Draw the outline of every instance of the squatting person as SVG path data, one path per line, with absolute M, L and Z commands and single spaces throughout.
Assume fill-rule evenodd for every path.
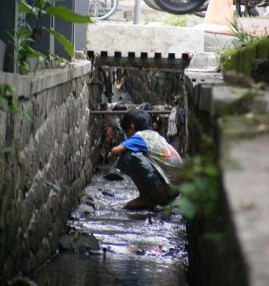
M 139 196 L 126 204 L 123 208 L 132 210 L 145 209 L 149 209 L 153 208 L 157 205 L 164 206 L 171 202 L 178 194 L 170 188 L 171 181 L 173 177 L 177 172 L 182 162 L 181 158 L 175 149 L 157 132 L 152 130 L 152 121 L 150 116 L 146 111 L 138 109 L 132 109 L 125 114 L 121 121 L 121 127 L 125 134 L 127 139 L 119 145 L 112 148 L 107 157 L 114 157 L 118 158 L 116 168 L 130 177 L 138 188 Z

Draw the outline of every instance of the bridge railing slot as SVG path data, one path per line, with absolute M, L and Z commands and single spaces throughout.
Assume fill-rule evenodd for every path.
M 175 53 L 168 53 L 168 59 L 171 60 L 175 60 Z
M 147 59 L 148 57 L 148 53 L 146 52 L 141 52 L 140 57 L 142 59 Z
M 154 54 L 154 58 L 157 59 L 161 59 L 162 57 L 162 53 L 158 52 Z
M 117 58 L 121 58 L 122 56 L 121 52 L 117 51 L 114 52 L 114 57 Z
M 107 57 L 108 56 L 108 52 L 106 51 L 101 51 L 100 56 L 103 57 Z
M 133 58 L 131 59 L 135 58 L 135 52 L 128 52 L 128 58 Z

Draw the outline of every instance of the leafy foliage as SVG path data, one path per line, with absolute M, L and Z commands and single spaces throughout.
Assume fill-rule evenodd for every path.
M 180 27 L 186 27 L 188 19 L 192 16 L 191 14 L 183 15 L 176 15 L 168 14 L 167 18 L 166 16 L 164 20 L 165 21 L 163 21 L 165 25 L 169 26 Z M 154 21 L 154 19 L 150 19 L 152 18 L 144 11 L 143 12 L 143 23 L 146 24 L 150 24 L 148 23 Z
M 216 164 L 207 156 L 198 155 L 193 157 L 183 166 L 178 175 L 177 182 L 174 186 L 174 189 L 180 193 L 180 196 L 170 205 L 165 209 L 166 215 L 176 208 L 182 211 L 187 219 L 193 219 L 198 216 L 209 216 L 214 215 L 218 208 L 218 201 L 219 191 L 221 187 L 220 180 L 220 173 Z
M 236 20 L 232 23 L 230 23 L 230 25 L 231 29 L 234 34 L 234 35 L 239 41 L 241 45 L 247 45 L 253 42 L 257 37 L 254 36 L 249 33 L 250 32 L 245 31 L 241 24 Z
M 51 6 L 46 9 L 46 13 L 57 17 L 62 19 L 66 21 L 78 23 L 84 24 L 82 23 L 90 23 L 91 21 L 89 16 L 83 16 L 78 14 L 67 8 L 63 6 Z
M 232 61 L 233 57 L 235 57 L 237 53 L 237 49 L 234 47 L 229 47 L 224 50 L 218 50 L 220 51 L 216 53 L 216 57 L 218 62 L 219 69 L 222 71 L 231 70 L 235 69 L 230 65 L 235 63 Z
M 12 97 L 11 97 L 14 92 L 14 87 L 9 84 L 0 84 L 0 111 L 7 112 L 5 113 L 10 113 L 14 114 L 18 112 L 18 104 L 17 100 Z M 10 146 L 4 146 L 0 148 L 0 154 L 3 154 L 12 152 L 13 148 Z M 2 157 L 0 157 L 0 168 L 3 163 L 2 161 Z M 10 96 L 11 100 L 8 99 L 10 98 L 6 96 Z
M 46 56 L 43 54 L 33 49 L 32 46 L 35 41 L 32 36 L 32 30 L 30 26 L 26 24 L 25 26 L 20 26 L 15 34 L 15 36 L 10 35 L 14 44 L 15 53 L 15 57 L 14 61 L 17 62 L 18 66 L 18 70 L 20 74 L 27 74 L 30 68 L 30 64 L 29 59 L 32 58 L 36 58 L 40 60 L 44 58 Z
M 267 38 L 267 33 L 266 29 L 264 35 L 256 35 L 245 30 L 244 29 L 238 20 L 235 19 L 234 23 L 230 23 L 230 27 L 232 32 L 233 32 L 234 36 L 238 41 L 235 44 L 224 47 L 225 48 L 221 47 L 220 48 L 216 50 L 216 55 L 218 62 L 220 70 L 222 71 L 237 70 L 237 67 L 239 51 L 252 45 L 256 45 L 257 44 L 261 41 Z M 249 60 L 251 60 L 249 56 Z
M 54 16 L 68 22 L 79 23 L 90 23 L 92 22 L 89 16 L 84 16 L 76 13 L 64 6 L 54 6 L 55 3 L 60 1 L 54 0 L 37 0 L 33 1 L 27 0 L 17 0 L 20 13 L 27 16 L 18 24 L 17 31 L 12 39 L 14 43 L 15 52 L 15 56 L 14 60 L 17 64 L 19 73 L 26 74 L 30 71 L 30 58 L 36 58 L 38 62 L 44 62 L 47 56 L 39 51 L 34 49 L 33 45 L 42 37 L 43 33 L 50 33 L 62 46 L 71 58 L 74 54 L 74 48 L 72 42 L 67 39 L 64 35 L 49 27 L 42 26 L 43 18 L 47 16 Z M 35 19 L 35 24 L 32 26 L 27 22 L 30 16 Z
M 9 104 L 9 102 L 6 96 L 7 95 L 12 95 L 14 91 L 14 88 L 9 84 L 0 84 L 0 110 L 5 112 L 9 112 L 16 113 L 18 109 L 17 104 L 17 100 L 13 99 L 11 100 L 11 104 Z
M 188 18 L 188 15 L 169 15 L 165 20 L 165 24 L 171 26 L 182 27 L 186 27 L 186 23 Z

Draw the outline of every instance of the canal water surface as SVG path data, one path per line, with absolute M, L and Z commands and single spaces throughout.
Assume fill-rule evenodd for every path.
M 94 285 L 103 286 L 117 285 L 136 286 L 187 286 L 185 275 L 188 265 L 188 261 L 186 249 L 186 232 L 184 219 L 178 211 L 174 211 L 171 216 L 164 218 L 162 211 L 158 210 L 152 211 L 129 211 L 122 209 L 125 203 L 138 195 L 138 191 L 130 178 L 122 174 L 118 175 L 113 168 L 102 165 L 97 168 L 91 183 L 83 192 L 83 198 L 79 207 L 73 212 L 65 228 L 92 238 L 92 244 L 70 250 L 59 250 L 58 254 L 31 277 L 39 286 L 90 286 Z M 96 247 L 95 240 L 100 248 Z

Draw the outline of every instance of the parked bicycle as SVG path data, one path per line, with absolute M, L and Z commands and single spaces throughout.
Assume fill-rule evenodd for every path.
M 176 14 L 186 14 L 194 12 L 206 2 L 206 0 L 144 0 L 147 5 L 152 8 L 158 10 L 162 10 L 169 13 Z M 97 20 L 101 20 L 108 19 L 117 9 L 119 4 L 119 0 L 89 0 L 89 16 L 93 19 Z
M 189 14 L 194 12 L 198 10 L 207 0 L 147 0 L 150 1 L 154 1 L 155 4 L 162 10 L 171 14 Z
M 119 0 L 89 0 L 89 15 L 92 19 L 97 20 L 104 20 L 110 17 L 117 9 L 119 4 Z

